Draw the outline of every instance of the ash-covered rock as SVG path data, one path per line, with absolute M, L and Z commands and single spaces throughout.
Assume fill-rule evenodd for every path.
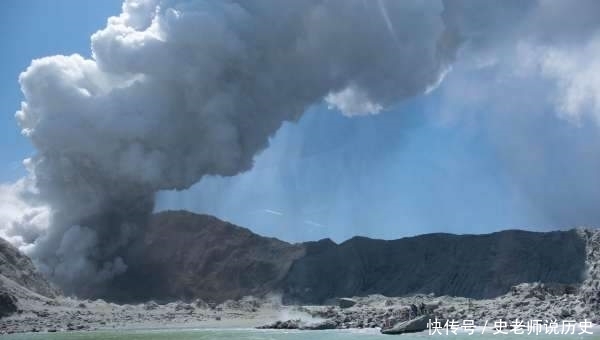
M 260 308 L 262 304 L 260 300 L 250 296 L 241 298 L 240 300 L 227 300 L 222 304 L 216 307 L 222 309 L 233 309 L 240 310 L 248 312 L 256 312 Z
M 579 288 L 579 294 L 581 303 L 584 309 L 584 314 L 592 317 L 596 323 L 600 323 L 600 229 L 580 228 L 577 230 L 586 243 L 586 268 L 585 279 Z
M 17 298 L 12 295 L 6 292 L 0 292 L 0 318 L 3 317 L 11 315 L 14 313 L 16 313 L 18 309 L 17 304 Z
M 412 319 L 401 322 L 391 327 L 386 329 L 382 329 L 382 334 L 398 334 L 420 332 L 428 329 L 428 325 L 432 317 L 428 315 L 422 315 Z
M 267 325 L 257 327 L 257 329 L 298 329 L 302 326 L 302 321 L 299 319 L 293 319 L 295 320 L 291 320 L 281 321 L 279 320 Z
M 349 308 L 355 305 L 356 305 L 356 301 L 350 298 L 341 298 L 339 299 L 338 300 L 338 304 L 340 308 Z
M 28 290 L 43 296 L 52 298 L 59 294 L 59 290 L 50 283 L 38 272 L 30 258 L 21 252 L 5 240 L 0 237 L 0 276 L 5 278 Z

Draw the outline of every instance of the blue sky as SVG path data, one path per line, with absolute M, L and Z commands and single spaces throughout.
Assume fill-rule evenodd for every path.
M 248 172 L 231 178 L 206 178 L 188 191 L 162 193 L 159 197 L 159 207 L 207 212 L 251 228 L 263 234 L 277 236 L 289 240 L 311 240 L 326 237 L 339 241 L 358 235 L 388 239 L 429 232 L 480 233 L 510 228 L 545 229 L 541 219 L 535 219 L 520 192 L 511 186 L 511 179 L 500 169 L 494 149 L 480 130 L 445 126 L 426 112 L 437 106 L 436 93 L 397 105 L 386 112 L 375 116 L 348 118 L 323 106 L 315 106 L 296 124 L 286 124 L 272 140 L 271 147 L 258 156 L 254 168 Z
M 487 94 L 484 102 L 468 97 L 472 89 L 460 95 L 452 94 L 465 83 L 465 75 L 454 70 L 437 90 L 397 104 L 377 115 L 348 118 L 318 102 L 296 123 L 286 123 L 271 140 L 271 146 L 256 156 L 253 170 L 234 177 L 209 177 L 184 192 L 160 192 L 156 209 L 183 209 L 212 214 L 260 233 L 295 242 L 329 237 L 341 241 L 357 234 L 385 239 L 430 232 L 480 233 L 509 228 L 544 230 L 583 224 L 600 224 L 594 208 L 600 194 L 589 182 L 595 178 L 596 162 L 589 159 L 598 155 L 596 127 L 574 125 L 556 117 L 553 107 L 529 102 L 518 96 L 510 97 L 515 106 L 511 106 L 497 93 Z M 0 15 L 0 33 L 11 38 L 2 40 L 3 61 L 0 65 L 0 107 L 2 114 L 0 122 L 0 182 L 10 182 L 24 176 L 21 160 L 34 152 L 29 142 L 20 134 L 13 115 L 22 99 L 16 78 L 36 58 L 49 55 L 78 53 L 90 57 L 90 34 L 104 26 L 108 16 L 120 13 L 120 1 L 39 0 L 35 1 L 9 1 Z M 502 89 L 511 94 L 535 91 L 548 95 L 547 86 L 533 82 Z M 493 81 L 496 74 L 484 70 L 466 81 L 472 86 Z M 527 150 L 535 150 L 535 160 L 526 154 Z
M 111 0 L 102 1 L 82 0 L 10 0 L 5 3 L 0 16 L 0 34 L 4 37 L 10 37 L 0 41 L 0 48 L 3 52 L 2 61 L 0 65 L 0 113 L 0 143 L 1 147 L 0 158 L 0 181 L 13 181 L 25 174 L 20 162 L 32 153 L 33 149 L 27 139 L 22 137 L 13 115 L 19 107 L 22 97 L 18 82 L 18 75 L 27 68 L 33 59 L 51 55 L 62 54 L 68 55 L 76 53 L 86 56 L 90 56 L 90 35 L 105 25 L 107 17 L 120 13 L 121 1 Z

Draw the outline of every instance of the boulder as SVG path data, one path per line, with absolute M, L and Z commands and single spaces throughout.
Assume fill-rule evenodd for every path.
M 327 320 L 322 322 L 311 324 L 306 325 L 300 328 L 303 330 L 321 330 L 336 329 L 338 326 L 336 322 L 332 320 Z
M 159 306 L 156 302 L 152 301 L 148 301 L 144 306 L 144 309 L 147 310 L 154 310 L 158 308 Z
M 17 299 L 12 295 L 6 292 L 1 292 L 0 295 L 0 317 L 5 317 L 17 312 L 18 308 L 17 307 Z
M 387 329 L 382 329 L 380 333 L 387 334 L 400 334 L 407 333 L 420 332 L 428 329 L 428 324 L 431 316 L 427 315 L 423 315 L 413 319 L 405 321 L 398 323 L 392 327 Z
M 201 309 L 209 309 L 211 308 L 209 304 L 203 300 L 199 298 L 192 303 L 198 308 Z
M 178 302 L 175 307 L 175 310 L 178 311 L 192 311 L 194 310 L 194 306 L 191 305 L 183 302 Z
M 299 320 L 293 320 L 281 321 L 281 320 L 275 322 L 271 324 L 266 325 L 257 327 L 257 329 L 299 329 L 301 325 L 301 321 Z
M 437 300 L 435 300 L 425 303 L 424 302 L 424 306 L 425 310 L 430 312 L 435 310 L 441 305 L 441 301 Z
M 341 308 L 348 308 L 352 307 L 358 303 L 354 300 L 349 298 L 341 298 L 339 299 L 338 300 L 338 306 Z

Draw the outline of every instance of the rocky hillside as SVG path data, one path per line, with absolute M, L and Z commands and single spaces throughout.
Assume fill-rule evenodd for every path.
M 38 273 L 31 260 L 8 242 L 0 237 L 0 291 L 6 291 L 8 286 L 19 286 L 38 294 L 48 297 L 54 297 L 58 292 L 56 288 L 51 285 L 48 281 Z
M 150 299 L 161 301 L 200 298 L 208 301 L 221 302 L 227 299 L 236 299 L 246 295 L 262 295 L 274 291 L 283 293 L 285 302 L 305 303 L 322 303 L 334 297 L 379 294 L 397 296 L 415 293 L 430 293 L 478 298 L 494 297 L 508 292 L 511 286 L 524 282 L 569 283 L 582 283 L 586 257 L 584 237 L 576 231 L 532 232 L 513 230 L 484 235 L 431 234 L 388 241 L 357 237 L 340 244 L 327 240 L 293 245 L 276 239 L 259 236 L 244 228 L 238 227 L 210 216 L 179 211 L 154 214 L 143 238 L 133 245 L 131 253 L 126 259 L 129 269 L 126 274 L 115 279 L 107 291 L 94 296 L 123 302 L 144 301 Z
M 43 277 L 38 273 L 31 260 L 8 242 L 0 237 L 0 318 L 8 316 L 15 313 L 23 307 L 23 301 L 28 300 L 39 300 L 56 297 L 59 291 L 54 287 Z
M 259 236 L 245 229 L 220 220 L 211 216 L 195 214 L 183 211 L 158 213 L 153 216 L 143 238 L 133 245 L 131 253 L 125 260 L 129 267 L 127 273 L 117 278 L 103 298 L 124 302 L 153 300 L 162 301 L 201 298 L 207 301 L 221 302 L 227 299 L 236 299 L 249 295 L 261 295 L 281 289 L 280 284 L 294 261 L 304 255 L 304 247 L 300 245 L 292 245 L 276 239 Z
M 284 283 L 286 301 L 308 303 L 321 303 L 333 297 L 378 294 L 393 296 L 420 293 L 478 298 L 490 298 L 506 293 L 513 285 L 524 282 L 577 283 L 582 281 L 585 267 L 585 241 L 575 230 L 540 233 L 515 230 L 509 230 L 485 235 L 430 234 L 388 241 L 356 237 L 339 245 L 327 240 L 306 244 L 306 255 L 295 261 Z

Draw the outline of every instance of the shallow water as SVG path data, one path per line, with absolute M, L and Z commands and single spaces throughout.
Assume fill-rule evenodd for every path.
M 426 332 L 414 334 L 394 335 L 382 335 L 376 330 L 342 330 L 320 331 L 294 331 L 272 330 L 256 330 L 252 329 L 244 330 L 204 330 L 128 330 L 83 332 L 18 334 L 3 336 L 2 339 L 13 340 L 122 340 L 206 340 L 303 340 L 364 340 L 375 339 L 382 340 L 383 338 L 407 340 L 443 339 L 448 340 L 454 339 L 459 340 L 471 339 L 476 340 L 515 340 L 525 338 L 539 338 L 557 340 L 600 340 L 600 335 L 557 335 L 553 336 L 543 335 L 496 335 L 488 334 L 484 335 L 478 334 L 470 335 L 466 334 L 452 335 L 430 335 Z

